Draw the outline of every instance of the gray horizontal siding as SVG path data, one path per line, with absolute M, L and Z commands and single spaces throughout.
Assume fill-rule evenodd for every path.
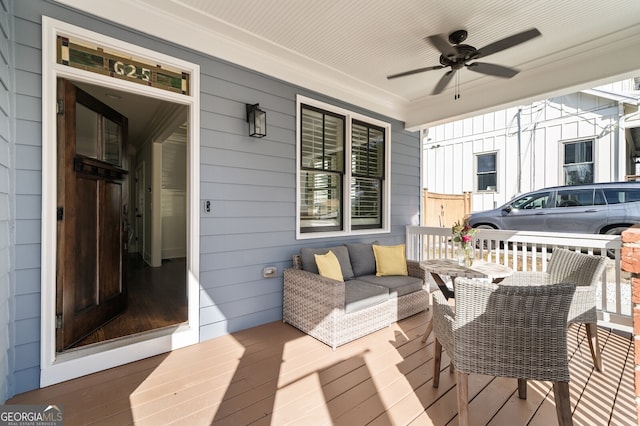
M 4 402 L 11 394 L 9 376 L 12 369 L 11 362 L 12 358 L 11 341 L 13 334 L 11 330 L 11 283 L 12 236 L 11 225 L 12 217 L 11 208 L 13 196 L 11 189 L 12 147 L 11 115 L 13 111 L 11 106 L 13 89 L 11 79 L 13 72 L 11 68 L 12 58 L 12 51 L 10 47 L 12 37 L 10 6 L 5 0 L 1 0 L 0 5 L 0 402 Z
M 15 255 L 13 270 L 15 281 L 15 292 L 13 296 L 14 311 L 11 318 L 15 332 L 12 343 L 13 364 L 12 369 L 14 387 L 10 390 L 10 394 L 23 392 L 39 386 L 40 328 L 40 315 L 41 189 L 41 169 L 42 165 L 41 150 L 41 77 L 40 24 L 16 17 L 14 21 L 15 41 L 13 45 L 15 52 L 15 124 L 16 134 L 13 144 L 15 162 L 12 166 L 13 187 L 15 196 L 13 204 L 15 215 L 15 239 L 13 248 Z M 24 5 L 19 2 L 12 2 L 17 9 Z
M 324 246 L 351 241 L 379 241 L 390 244 L 404 242 L 404 227 L 418 216 L 420 191 L 419 164 L 420 144 L 418 134 L 405 132 L 402 123 L 392 120 L 391 166 L 392 198 L 392 230 L 390 234 L 299 241 L 295 239 L 296 159 L 296 95 L 301 94 L 385 121 L 390 120 L 375 113 L 351 106 L 255 72 L 83 15 L 52 2 L 27 0 L 16 3 L 16 50 L 16 150 L 23 156 L 14 167 L 16 182 L 15 206 L 16 218 L 16 276 L 20 278 L 15 302 L 23 311 L 15 318 L 16 328 L 25 334 L 15 345 L 16 354 L 36 349 L 39 355 L 40 239 L 39 233 L 41 196 L 41 93 L 40 72 L 41 56 L 40 23 L 42 14 L 198 64 L 201 68 L 200 155 L 201 178 L 199 199 L 212 201 L 213 214 L 201 212 L 200 235 L 200 335 L 202 340 L 282 319 L 282 270 L 291 265 L 291 256 L 304 246 Z M 38 387 L 39 359 L 32 356 L 22 360 L 13 373 L 17 392 Z M 258 102 L 267 113 L 268 137 L 257 139 L 248 137 L 245 104 Z M 268 265 L 278 266 L 276 278 L 264 279 L 261 270 Z

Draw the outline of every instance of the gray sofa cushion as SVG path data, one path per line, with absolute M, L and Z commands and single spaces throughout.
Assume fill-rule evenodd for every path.
M 332 251 L 336 256 L 340 265 L 341 271 L 345 281 L 354 278 L 354 273 L 351 264 L 349 253 L 345 246 L 334 246 L 336 247 L 320 248 L 301 248 L 301 261 L 303 270 L 319 274 L 314 255 L 318 254 L 322 255 L 328 253 L 328 251 Z
M 346 244 L 351 261 L 351 265 L 353 269 L 353 273 L 355 277 L 374 274 L 376 273 L 376 263 L 372 245 L 378 244 L 377 240 L 372 243 L 358 243 Z
M 424 287 L 422 279 L 410 276 L 389 276 L 379 277 L 375 275 L 368 275 L 366 276 L 358 277 L 358 280 L 379 286 L 385 287 L 389 290 L 389 294 L 398 297 L 417 291 Z
M 389 290 L 385 287 L 364 282 L 356 279 L 345 282 L 345 312 L 348 313 L 354 312 L 385 302 L 389 299 Z

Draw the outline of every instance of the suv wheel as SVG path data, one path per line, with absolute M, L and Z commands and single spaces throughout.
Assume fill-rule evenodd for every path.
M 621 235 L 621 234 L 624 230 L 629 229 L 626 227 L 616 227 L 608 230 L 603 234 L 610 235 Z M 607 250 L 607 254 L 609 258 L 615 258 L 615 251 L 613 250 Z
M 476 229 L 480 230 L 485 229 L 490 230 L 494 230 L 498 229 L 490 225 L 481 224 L 474 227 Z M 482 244 L 482 248 L 480 241 L 476 241 L 476 249 L 480 249 L 481 248 L 488 251 L 489 247 L 486 240 Z M 500 246 L 503 247 L 503 245 L 501 242 Z

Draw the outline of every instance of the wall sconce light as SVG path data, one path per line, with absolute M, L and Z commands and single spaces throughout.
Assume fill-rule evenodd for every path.
M 266 112 L 260 109 L 259 104 L 246 104 L 247 118 L 249 125 L 249 135 L 253 137 L 261 138 L 266 136 Z

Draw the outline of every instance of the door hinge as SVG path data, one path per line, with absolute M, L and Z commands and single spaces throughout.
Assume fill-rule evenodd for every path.
M 56 315 L 56 329 L 62 329 L 62 316 L 63 315 L 60 314 Z
M 57 221 L 62 221 L 63 219 L 64 210 L 63 207 L 58 207 L 57 210 Z
M 64 113 L 64 99 L 57 99 L 56 104 L 56 106 L 57 114 L 60 115 Z

